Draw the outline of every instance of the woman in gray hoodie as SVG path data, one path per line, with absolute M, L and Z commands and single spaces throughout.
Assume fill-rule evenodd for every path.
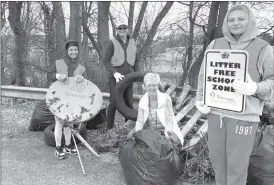
M 201 67 L 199 76 L 196 106 L 198 110 L 204 114 L 208 114 L 208 135 L 209 157 L 215 173 L 215 177 L 216 185 L 246 185 L 248 167 L 249 163 L 249 158 L 253 149 L 254 142 L 257 128 L 260 121 L 259 117 L 262 113 L 264 102 L 274 98 L 274 72 L 273 49 L 268 43 L 257 37 L 257 32 L 256 23 L 253 14 L 246 5 L 235 5 L 227 13 L 223 25 L 222 30 L 224 37 L 212 41 L 207 49 L 223 49 L 246 50 L 249 54 L 247 82 L 235 80 L 232 85 L 236 92 L 246 96 L 245 110 L 240 113 L 211 108 L 202 103 L 203 95 L 204 69 L 205 61 Z

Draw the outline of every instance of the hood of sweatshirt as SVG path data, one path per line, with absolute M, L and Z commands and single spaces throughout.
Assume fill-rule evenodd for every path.
M 247 27 L 245 31 L 239 39 L 240 40 L 236 40 L 229 31 L 227 21 L 228 23 L 228 17 L 229 13 L 236 9 L 233 9 L 235 8 L 228 10 L 228 11 L 224 19 L 223 25 L 222 27 L 222 31 L 225 38 L 232 45 L 236 45 L 243 44 L 245 45 L 249 43 L 249 42 L 257 37 L 257 31 L 256 22 L 254 16 L 254 15 L 247 6 L 240 4 L 241 5 L 237 5 L 233 6 L 236 7 L 238 6 L 246 8 L 248 11 L 248 23 Z
M 66 49 L 65 52 L 64 60 L 68 67 L 68 68 L 72 68 L 74 71 L 80 63 L 81 65 L 81 58 L 79 56 L 80 51 L 78 49 L 78 55 L 73 62 L 72 58 L 68 55 L 68 51 Z

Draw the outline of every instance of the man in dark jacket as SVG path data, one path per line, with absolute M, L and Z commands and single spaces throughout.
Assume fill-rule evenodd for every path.
M 106 68 L 109 72 L 109 84 L 110 100 L 107 112 L 107 128 L 109 129 L 113 128 L 116 109 L 114 95 L 115 85 L 126 75 L 133 72 L 137 71 L 141 71 L 140 68 L 136 45 L 135 40 L 129 36 L 128 31 L 128 25 L 122 24 L 117 27 L 117 34 L 116 38 L 115 38 L 110 41 L 104 54 L 104 64 Z M 125 102 L 128 107 L 133 108 L 133 83 L 125 89 L 124 94 L 124 98 Z

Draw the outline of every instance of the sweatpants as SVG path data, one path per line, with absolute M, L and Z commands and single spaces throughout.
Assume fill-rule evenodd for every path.
M 252 152 L 258 125 L 258 122 L 251 122 L 238 120 L 220 116 L 213 114 L 208 114 L 208 138 L 209 156 L 213 169 L 215 173 L 215 177 L 216 185 L 246 185 L 247 175 L 249 163 L 249 159 Z

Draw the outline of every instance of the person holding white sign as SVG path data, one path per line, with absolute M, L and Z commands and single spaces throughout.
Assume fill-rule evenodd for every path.
M 64 82 L 62 83 L 67 83 L 68 76 L 69 77 L 73 77 L 74 75 L 76 82 L 80 82 L 84 80 L 85 67 L 80 64 L 80 59 L 78 56 L 78 42 L 72 40 L 67 42 L 65 46 L 66 50 L 66 54 L 64 58 L 59 60 L 55 61 L 54 69 L 52 70 L 54 77 L 55 78 L 59 81 Z M 64 123 L 63 119 L 59 118 L 55 116 L 55 127 L 54 134 L 55 138 L 56 146 L 54 154 L 58 159 L 63 159 L 67 157 L 66 153 L 68 153 L 72 155 L 76 155 L 77 153 L 76 149 L 74 147 L 71 143 L 71 131 L 69 127 L 64 127 L 63 129 Z M 62 130 L 64 130 L 65 142 L 65 146 L 61 146 L 62 132 Z M 68 120 L 72 122 L 76 115 L 74 116 L 70 116 Z
M 243 5 L 236 5 L 229 9 L 224 20 L 222 30 L 224 37 L 212 41 L 207 49 L 246 50 L 249 55 L 247 74 L 247 81 L 242 81 L 236 80 L 230 85 L 235 89 L 234 93 L 238 93 L 246 96 L 245 109 L 240 113 L 208 107 L 209 106 L 203 104 L 203 95 L 204 69 L 205 61 L 201 67 L 199 76 L 196 106 L 198 110 L 204 114 L 208 114 L 208 137 L 209 155 L 215 174 L 216 185 L 246 185 L 247 175 L 249 163 L 249 158 L 253 148 L 256 132 L 265 101 L 274 99 L 274 74 L 273 49 L 268 43 L 257 37 L 257 30 L 254 16 L 247 6 Z

